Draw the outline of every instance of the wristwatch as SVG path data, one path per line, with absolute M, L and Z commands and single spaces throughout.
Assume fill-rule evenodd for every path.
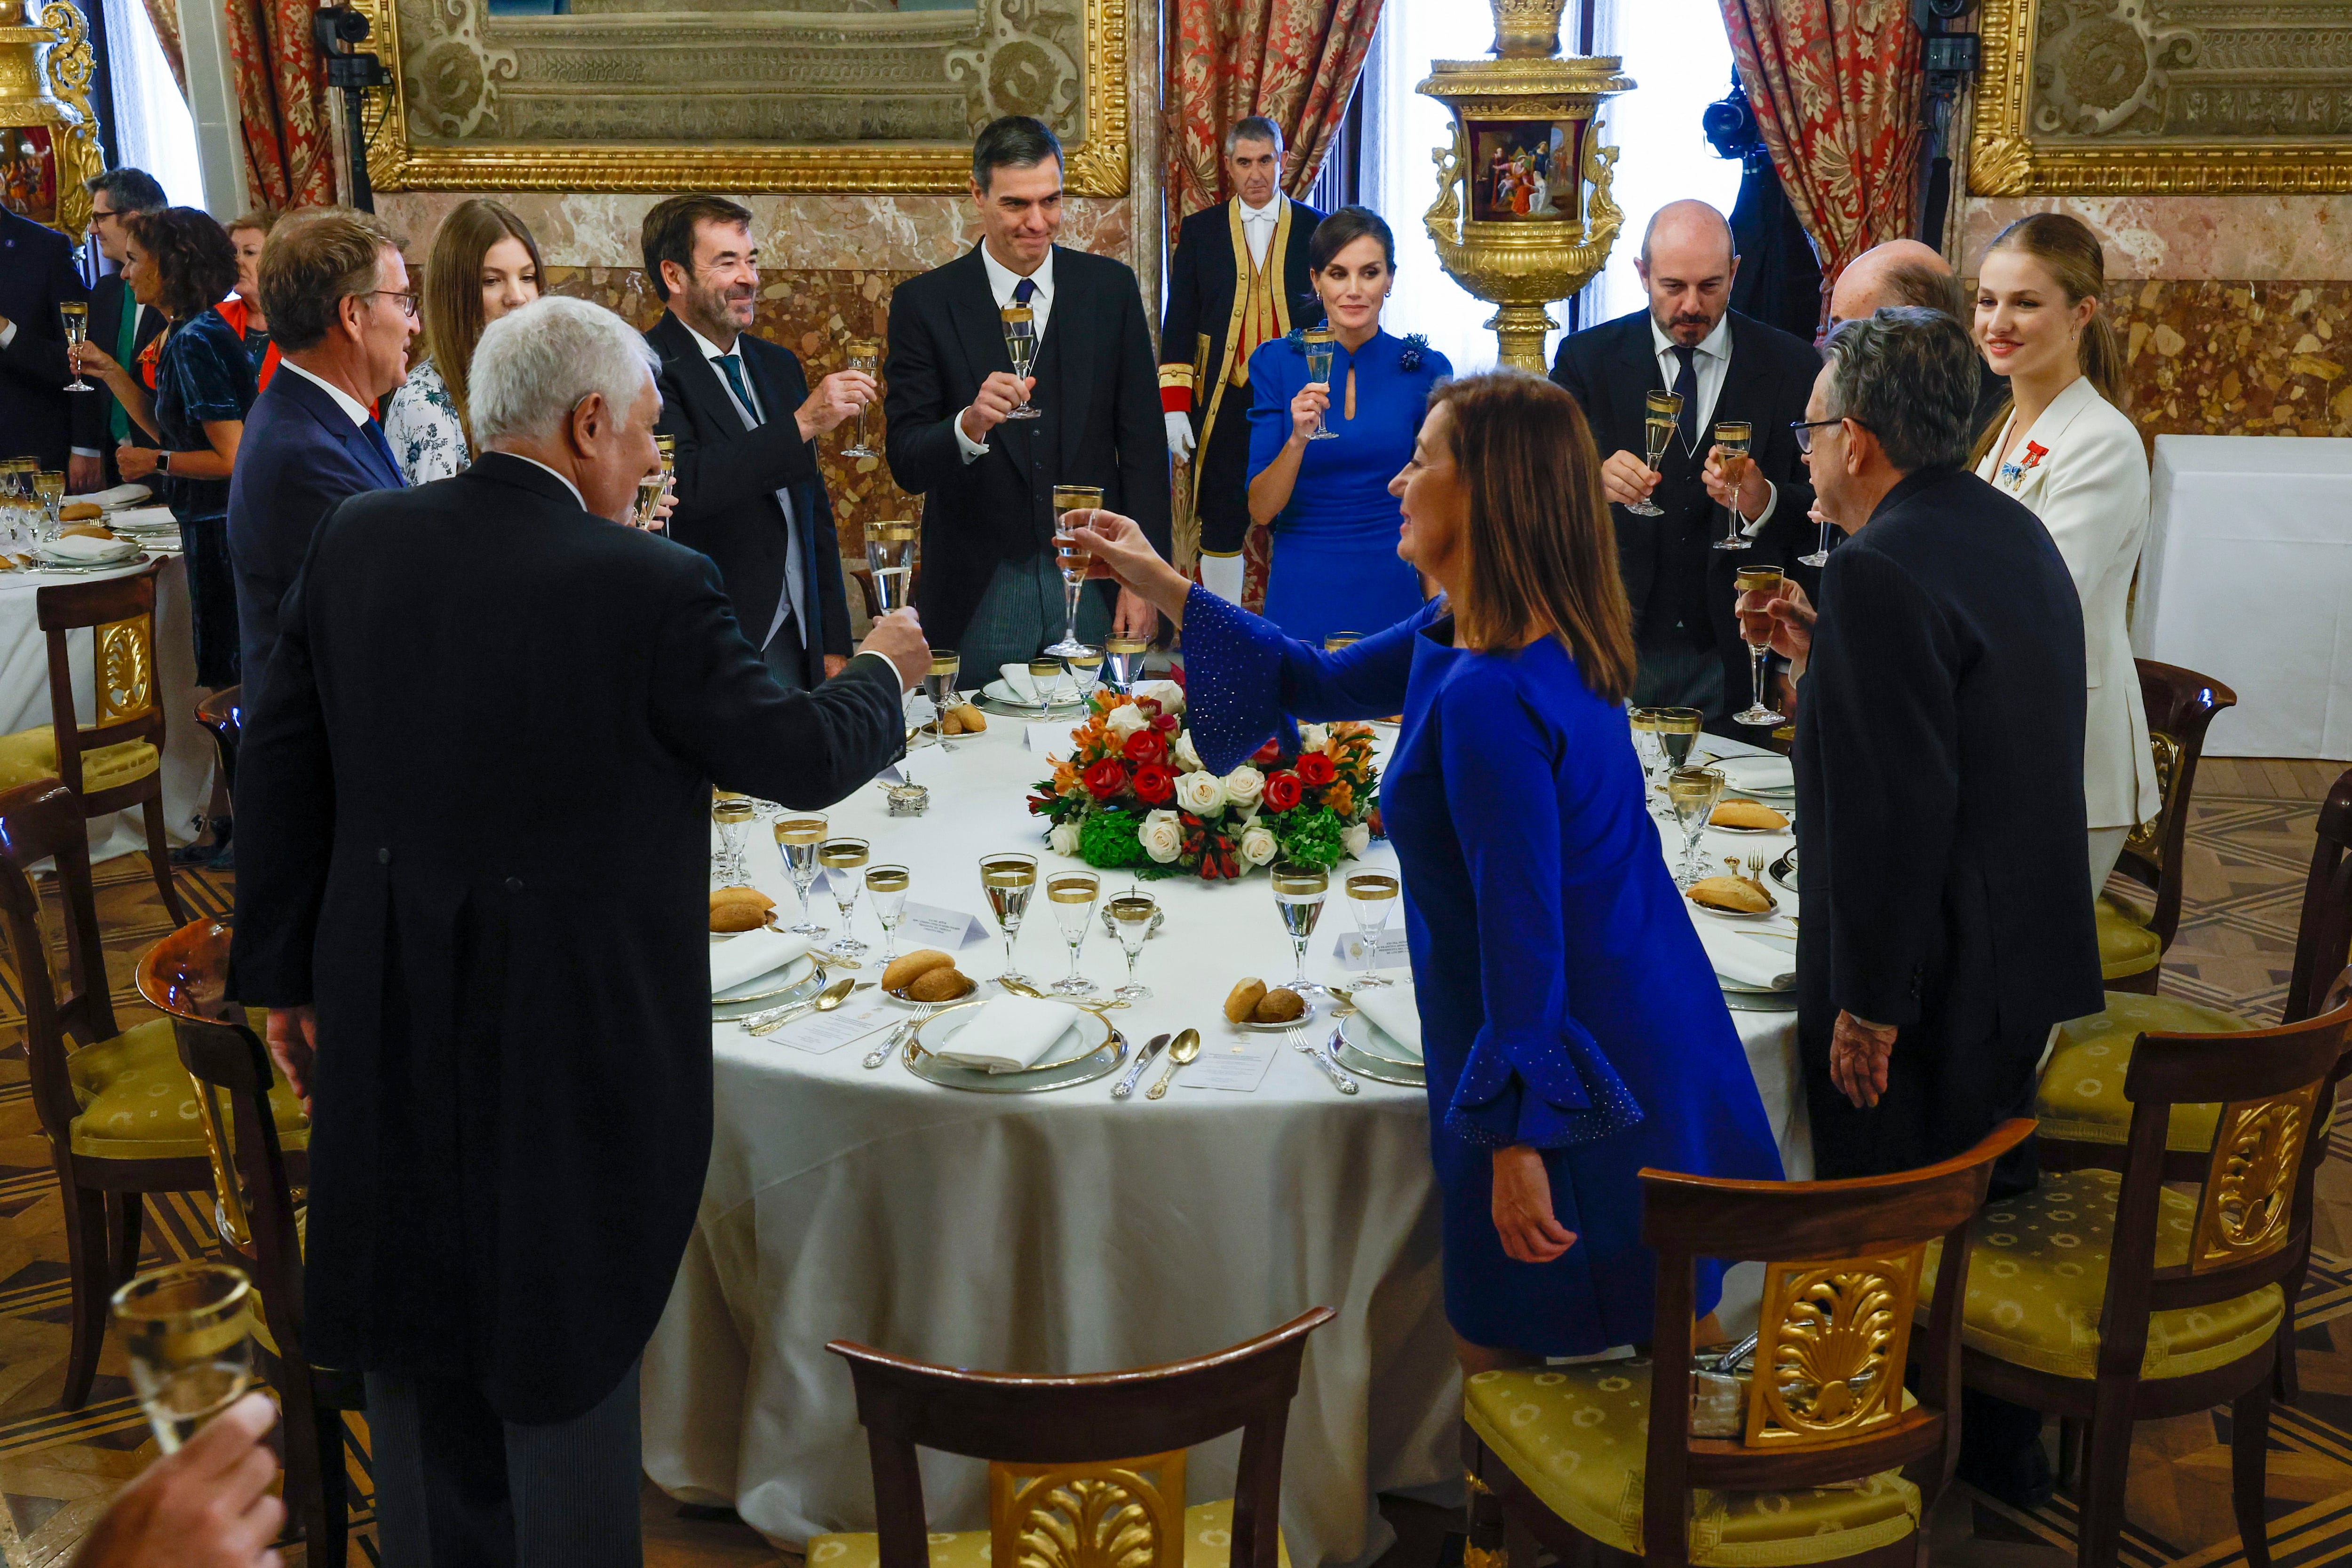
M 158 473 L 165 476 L 169 475 L 170 459 L 173 454 L 168 449 L 158 452 L 156 469 Z

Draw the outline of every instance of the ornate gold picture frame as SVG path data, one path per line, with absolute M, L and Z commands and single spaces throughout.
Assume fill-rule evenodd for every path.
M 392 69 L 394 86 L 370 92 L 368 172 L 377 189 L 956 193 L 967 188 L 971 134 L 1000 113 L 1032 113 L 1053 126 L 1066 147 L 1065 187 L 1072 195 L 1113 196 L 1129 191 L 1130 147 L 1127 0 L 789 0 L 790 9 L 741 0 L 353 0 L 373 29 L 365 46 Z
M 2313 193 L 2352 191 L 2352 6 L 2302 0 L 1985 0 L 1981 19 L 1983 63 L 1970 141 L 1969 186 L 1974 194 Z

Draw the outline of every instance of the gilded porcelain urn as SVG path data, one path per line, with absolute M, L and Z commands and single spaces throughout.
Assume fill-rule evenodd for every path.
M 68 0 L 0 0 L 0 201 L 21 215 L 60 229 L 79 242 L 87 226 L 91 203 L 82 183 L 104 171 L 97 124 L 86 95 L 93 64 L 83 17 Z

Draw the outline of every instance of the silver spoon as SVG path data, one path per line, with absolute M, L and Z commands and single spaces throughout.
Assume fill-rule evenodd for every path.
M 826 986 L 814 998 L 776 1009 L 767 1015 L 754 1015 L 754 1020 L 746 1022 L 746 1033 L 762 1037 L 807 1012 L 824 1013 L 837 1009 L 858 986 L 854 977 L 845 977 Z
M 1178 1070 L 1194 1061 L 1200 1052 L 1202 1042 L 1198 1030 L 1187 1029 L 1181 1033 L 1170 1048 L 1168 1063 L 1147 1093 L 1147 1099 L 1156 1100 L 1164 1096 Z

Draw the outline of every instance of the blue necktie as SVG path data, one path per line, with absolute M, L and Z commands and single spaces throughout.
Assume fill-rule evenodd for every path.
M 1699 410 L 1699 394 L 1695 364 L 1696 347 L 1674 344 L 1669 347 L 1678 361 L 1678 370 L 1672 392 L 1682 400 L 1677 429 L 1686 451 L 1696 457 L 1697 453 Z
M 729 353 L 718 357 L 716 362 L 725 375 L 741 408 L 755 426 L 761 423 L 756 405 L 750 394 L 742 373 L 740 354 Z
M 373 417 L 364 422 L 362 428 L 373 446 L 383 459 L 386 469 L 394 478 L 394 487 L 405 487 L 405 475 L 396 459 L 380 423 Z
M 1013 297 L 1016 303 L 1025 307 L 1030 305 L 1037 287 L 1033 278 L 1023 277 L 1016 283 L 1013 292 Z

